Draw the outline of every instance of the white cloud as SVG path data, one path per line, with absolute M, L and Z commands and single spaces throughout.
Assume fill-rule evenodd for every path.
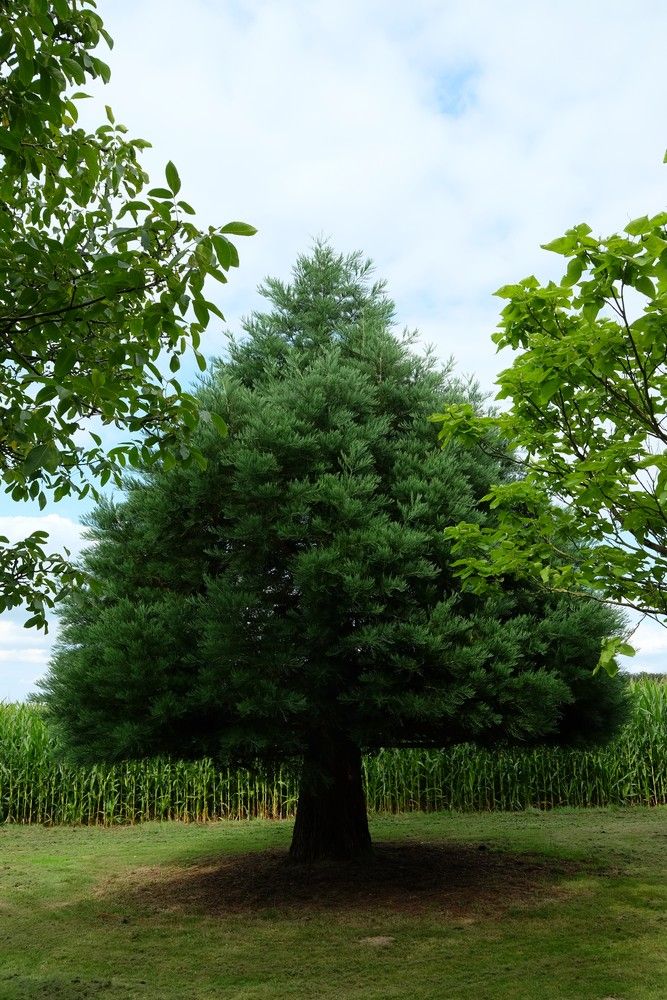
M 21 701 L 34 689 L 36 682 L 44 673 L 50 655 L 52 643 L 57 633 L 57 626 L 51 625 L 48 636 L 33 629 L 23 629 L 21 612 L 16 611 L 3 615 L 0 619 L 0 701 Z
M 36 664 L 44 666 L 48 658 L 48 649 L 37 647 L 29 647 L 22 649 L 0 649 L 0 663 L 15 663 Z
M 30 630 L 24 630 L 19 623 L 10 616 L 0 618 L 0 649 L 4 649 L 8 646 L 20 646 L 29 645 L 31 641 L 34 642 L 35 632 Z
M 48 540 L 44 545 L 45 550 L 49 552 L 61 552 L 65 549 L 69 550 L 72 558 L 76 558 L 85 542 L 83 535 L 85 528 L 71 519 L 55 513 L 39 515 L 10 515 L 0 516 L 0 535 L 6 536 L 10 542 L 15 542 L 36 531 L 46 531 L 49 536 Z
M 629 640 L 635 651 L 635 657 L 619 657 L 619 662 L 623 670 L 630 673 L 638 673 L 643 672 L 667 674 L 667 627 L 652 619 L 634 612 L 627 612 L 629 628 L 634 630 Z
M 652 619 L 645 618 L 639 624 L 630 641 L 635 646 L 637 653 L 643 656 L 652 656 L 661 655 L 665 661 L 665 672 L 667 672 L 667 627 Z
M 415 0 L 411 5 L 373 0 L 365 3 L 289 0 L 218 5 L 199 0 L 188 3 L 187 18 L 177 0 L 123 1 L 99 6 L 117 43 L 109 57 L 114 75 L 105 97 L 135 134 L 147 135 L 156 147 L 148 159 L 156 178 L 169 157 L 179 165 L 185 191 L 207 223 L 240 216 L 259 225 L 260 235 L 242 243 L 242 267 L 218 297 L 233 326 L 255 299 L 252 290 L 266 273 L 286 275 L 297 252 L 305 250 L 314 234 L 327 233 L 341 249 L 360 248 L 373 257 L 398 303 L 399 318 L 490 385 L 499 366 L 489 339 L 499 310 L 492 290 L 533 270 L 555 272 L 559 262 L 538 250 L 540 244 L 585 218 L 599 231 L 613 230 L 632 217 L 660 207 L 665 184 L 661 158 L 665 139 L 661 102 L 667 8 L 653 0 L 636 9 L 616 2 L 518 2 L 512 5 Z M 222 339 L 208 335 L 207 350 L 220 351 Z

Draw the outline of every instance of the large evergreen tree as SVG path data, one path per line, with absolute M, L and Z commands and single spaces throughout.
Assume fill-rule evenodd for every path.
M 620 625 L 612 613 L 592 602 L 572 602 L 509 585 L 492 597 L 462 594 L 452 571 L 444 529 L 464 519 L 485 522 L 490 515 L 479 503 L 492 482 L 511 476 L 510 465 L 453 444 L 442 451 L 428 415 L 450 401 L 475 397 L 430 356 L 421 356 L 393 332 L 393 307 L 359 256 L 341 257 L 324 245 L 298 261 L 291 283 L 266 282 L 269 311 L 254 315 L 199 392 L 205 411 L 220 414 L 231 430 L 225 439 L 204 423 L 198 437 L 208 468 L 155 469 L 129 485 L 124 503 L 100 505 L 91 520 L 94 543 L 84 560 L 97 585 L 74 596 L 64 609 L 62 638 L 45 686 L 49 710 L 70 750 L 81 758 L 112 759 L 165 752 L 190 757 L 209 754 L 232 761 L 301 757 L 303 772 L 292 850 L 295 859 L 354 855 L 370 847 L 361 777 L 361 751 L 386 746 L 446 746 L 463 741 L 493 744 L 591 740 L 607 737 L 623 714 L 624 691 L 620 680 L 592 674 L 602 639 Z

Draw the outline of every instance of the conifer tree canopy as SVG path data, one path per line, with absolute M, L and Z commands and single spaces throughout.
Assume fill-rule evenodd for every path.
M 84 561 L 97 586 L 76 593 L 65 606 L 60 644 L 45 684 L 48 709 L 72 755 L 92 761 L 164 753 L 193 758 L 207 754 L 232 762 L 301 758 L 302 784 L 292 848 L 296 860 L 353 856 L 370 848 L 361 776 L 361 753 L 381 747 L 444 747 L 467 740 L 489 745 L 593 741 L 609 737 L 625 712 L 621 679 L 592 674 L 603 638 L 620 628 L 617 616 L 593 602 L 571 601 L 510 584 L 491 597 L 460 592 L 444 530 L 463 519 L 485 523 L 492 514 L 479 503 L 492 482 L 512 476 L 511 465 L 453 443 L 442 450 L 428 415 L 457 398 L 482 406 L 477 392 L 393 330 L 393 306 L 360 255 L 340 256 L 324 244 L 297 261 L 290 284 L 270 279 L 262 289 L 270 306 L 246 321 L 244 338 L 231 342 L 228 359 L 216 363 L 199 393 L 204 411 L 222 417 L 231 431 L 223 439 L 210 421 L 202 421 L 197 438 L 208 468 L 149 469 L 143 478 L 128 484 L 124 502 L 100 504 L 91 520 L 92 545 Z

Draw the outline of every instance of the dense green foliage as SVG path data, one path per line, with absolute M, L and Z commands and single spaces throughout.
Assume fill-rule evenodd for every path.
M 358 256 L 345 259 L 322 246 L 298 262 L 291 286 L 269 281 L 265 290 L 271 309 L 250 319 L 246 332 L 198 395 L 207 409 L 219 412 L 234 430 L 225 440 L 205 428 L 197 440 L 209 466 L 149 471 L 142 481 L 130 484 L 125 503 L 100 505 L 92 519 L 94 545 L 83 562 L 99 586 L 76 595 L 64 609 L 61 641 L 45 685 L 49 712 L 72 752 L 98 761 L 156 753 L 284 758 L 302 753 L 319 740 L 347 738 L 361 747 L 450 745 L 470 739 L 483 743 L 592 739 L 611 730 L 622 702 L 621 685 L 589 676 L 603 638 L 617 625 L 612 615 L 594 605 L 549 601 L 517 587 L 489 600 L 459 594 L 442 531 L 467 514 L 486 520 L 476 503 L 498 476 L 508 478 L 507 466 L 455 445 L 442 451 L 427 417 L 437 404 L 465 396 L 450 373 L 391 332 L 393 307 Z
M 604 639 L 619 630 L 614 614 L 596 604 L 549 598 L 518 586 L 486 599 L 463 594 L 451 569 L 446 528 L 465 518 L 487 519 L 478 502 L 496 479 L 510 476 L 509 464 L 456 445 L 442 450 L 427 415 L 448 401 L 476 398 L 429 356 L 420 356 L 392 330 L 393 306 L 358 255 L 343 258 L 324 245 L 297 262 L 292 283 L 267 282 L 268 311 L 256 314 L 198 394 L 204 410 L 218 414 L 232 429 L 225 439 L 206 426 L 196 439 L 208 467 L 148 468 L 144 479 L 129 486 L 126 503 L 101 505 L 92 518 L 94 546 L 83 562 L 98 586 L 74 596 L 63 611 L 61 639 L 44 686 L 48 711 L 70 753 L 82 760 L 109 761 L 163 753 L 193 758 L 304 760 L 302 791 L 314 809 L 339 802 L 331 817 L 313 823 L 318 830 L 344 824 L 342 803 L 355 801 L 353 825 L 364 815 L 359 751 L 385 747 L 445 747 L 470 740 L 485 745 L 594 742 L 609 736 L 624 713 L 623 683 L 591 675 Z
M 631 221 L 622 232 L 600 240 L 581 224 L 544 247 L 568 259 L 562 282 L 541 284 L 533 276 L 497 292 L 507 302 L 494 341 L 517 352 L 512 365 L 500 374 L 498 399 L 509 400 L 511 407 L 493 417 L 481 416 L 465 405 L 447 409 L 435 418 L 442 426 L 442 438 L 476 442 L 484 451 L 491 427 L 520 452 L 526 476 L 512 483 L 496 483 L 488 496 L 498 516 L 494 524 L 463 523 L 450 531 L 461 560 L 458 568 L 468 585 L 481 592 L 506 575 L 521 575 L 559 592 L 593 589 L 611 602 L 659 616 L 667 614 L 667 257 L 667 212 Z
M 86 494 L 93 483 L 119 477 L 125 464 L 147 463 L 156 452 L 183 462 L 192 456 L 188 438 L 198 419 L 196 402 L 173 377 L 185 349 L 193 347 L 201 366 L 206 366 L 197 349 L 211 312 L 222 314 L 206 297 L 204 283 L 208 275 L 226 282 L 225 272 L 239 261 L 228 234 L 249 235 L 254 229 L 239 222 L 201 232 L 190 219 L 195 212 L 180 194 L 180 178 L 172 162 L 166 167 L 166 186 L 150 188 L 139 158 L 146 141 L 130 138 L 108 108 L 105 122 L 91 134 L 78 125 L 77 105 L 87 94 L 71 90 L 97 78 L 107 82 L 110 70 L 97 54 L 101 40 L 112 43 L 91 0 L 14 0 L 0 6 L 0 321 L 3 363 L 0 372 L 0 480 L 13 499 L 39 501 Z M 31 615 L 26 624 L 45 627 L 45 606 L 52 606 L 62 586 L 77 577 L 63 558 L 45 551 L 46 536 L 38 532 L 13 545 L 0 537 L 0 610 L 26 603 Z M 98 432 L 104 425 L 135 436 L 106 449 Z M 170 375 L 164 376 L 162 362 L 170 359 Z
M 642 679 L 631 684 L 633 711 L 631 720 L 612 743 L 601 749 L 579 751 L 560 748 L 485 750 L 467 744 L 448 750 L 383 750 L 363 758 L 364 778 L 369 811 L 376 812 L 455 810 L 514 810 L 531 808 L 667 804 L 667 683 Z M 286 818 L 294 815 L 298 794 L 298 770 L 289 764 L 277 769 L 220 769 L 209 759 L 194 762 L 154 759 L 107 766 L 79 767 L 63 763 L 38 707 L 27 705 L 0 705 L 0 822 L 111 824 L 173 819 L 189 821 L 229 818 Z

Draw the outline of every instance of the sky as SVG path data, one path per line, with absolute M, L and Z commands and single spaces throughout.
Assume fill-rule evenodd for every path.
M 396 305 L 399 326 L 415 330 L 444 360 L 453 355 L 461 374 L 474 374 L 490 393 L 497 373 L 511 363 L 511 354 L 496 355 L 491 339 L 501 306 L 492 292 L 533 272 L 541 279 L 560 277 L 559 258 L 539 247 L 583 220 L 600 236 L 620 230 L 633 218 L 663 210 L 667 167 L 662 165 L 667 136 L 664 40 L 667 35 L 667 6 L 660 0 L 631 5 L 619 0 L 515 0 L 510 4 L 478 0 L 224 0 L 98 0 L 98 10 L 115 41 L 113 52 L 102 54 L 113 70 L 110 84 L 82 103 L 82 121 L 93 126 L 103 121 L 106 102 L 134 136 L 153 142 L 144 159 L 154 185 L 162 181 L 165 162 L 173 159 L 182 179 L 182 195 L 195 206 L 202 226 L 240 219 L 258 227 L 258 235 L 238 242 L 242 264 L 224 288 L 211 289 L 231 331 L 239 331 L 242 317 L 262 305 L 256 288 L 266 275 L 288 278 L 292 264 L 319 237 L 327 237 L 340 252 L 359 250 L 372 258 Z M 25 698 L 44 671 L 58 627 L 54 618 L 48 636 L 23 628 L 20 612 L 0 616 L 0 701 Z M 84 505 L 66 501 L 38 510 L 0 499 L 0 535 L 46 528 L 54 544 L 80 551 Z M 667 629 L 645 621 L 633 636 L 639 652 L 628 668 L 662 671 L 667 658 Z M 224 351 L 224 324 L 214 319 L 201 347 L 209 358 Z

